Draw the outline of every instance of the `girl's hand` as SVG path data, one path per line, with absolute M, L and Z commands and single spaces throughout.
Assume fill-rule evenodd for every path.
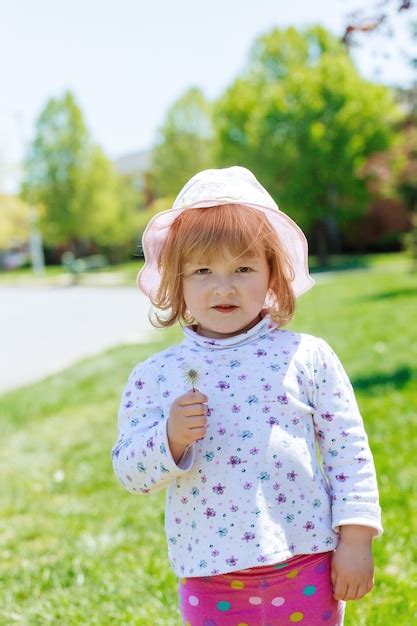
M 208 401 L 208 397 L 197 390 L 193 391 L 192 390 L 175 399 L 171 405 L 167 428 L 168 439 L 173 457 L 176 463 L 180 459 L 186 448 L 199 439 L 203 438 L 207 430 L 207 407 L 205 403 Z
M 333 555 L 331 567 L 331 579 L 333 586 L 333 595 L 336 600 L 358 600 L 370 592 L 373 587 L 374 577 L 374 569 L 372 551 L 372 536 L 376 533 L 370 527 L 352 526 L 341 526 L 341 539 Z

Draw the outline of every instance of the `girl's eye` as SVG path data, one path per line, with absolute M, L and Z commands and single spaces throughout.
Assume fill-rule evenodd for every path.
M 246 266 L 238 268 L 238 272 L 239 271 L 243 273 L 247 273 L 251 271 L 252 271 L 250 267 L 247 267 Z
M 195 272 L 197 275 L 201 275 L 207 273 L 205 272 L 210 270 L 207 268 L 200 268 L 195 271 Z

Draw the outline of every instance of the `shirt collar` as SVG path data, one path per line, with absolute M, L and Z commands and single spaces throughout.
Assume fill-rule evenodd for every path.
M 277 328 L 278 324 L 272 320 L 269 313 L 263 313 L 263 318 L 254 326 L 246 331 L 228 338 L 211 338 L 200 335 L 195 331 L 193 326 L 186 326 L 182 328 L 185 335 L 185 342 L 194 346 L 210 350 L 214 350 L 232 348 L 248 344 L 262 338 L 273 330 Z

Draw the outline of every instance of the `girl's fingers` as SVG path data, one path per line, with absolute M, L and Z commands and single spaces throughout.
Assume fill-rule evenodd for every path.
M 355 600 L 357 599 L 358 591 L 360 585 L 350 584 L 348 587 L 346 595 L 344 599 L 347 600 Z
M 345 583 L 341 583 L 340 581 L 336 581 L 336 585 L 334 591 L 334 598 L 337 600 L 345 600 L 348 588 L 348 585 Z
M 184 413 L 186 417 L 205 415 L 207 412 L 207 406 L 203 404 L 190 404 L 192 405 L 187 405 L 186 409 L 184 409 Z

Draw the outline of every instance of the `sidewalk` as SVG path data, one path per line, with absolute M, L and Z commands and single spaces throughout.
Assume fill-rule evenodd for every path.
M 0 393 L 37 381 L 68 366 L 83 357 L 99 353 L 107 348 L 125 343 L 145 342 L 154 330 L 148 319 L 149 302 L 138 289 L 127 287 L 23 287 L 0 287 Z

